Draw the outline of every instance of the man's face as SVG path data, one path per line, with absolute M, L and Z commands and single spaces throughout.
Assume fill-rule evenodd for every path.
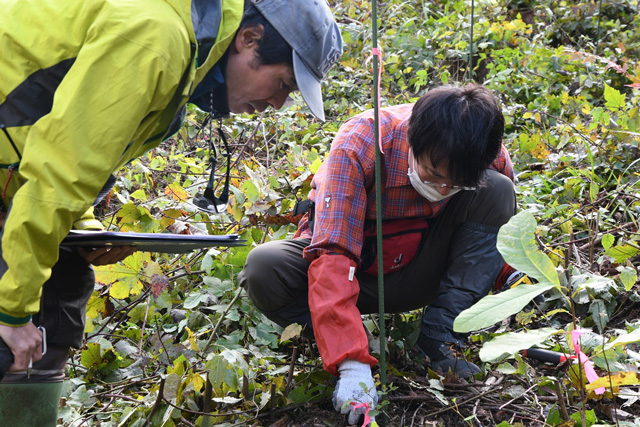
M 276 109 L 281 108 L 290 93 L 297 89 L 293 68 L 286 64 L 261 65 L 257 58 L 256 28 L 245 28 L 239 31 L 231 47 L 226 70 L 226 79 L 229 109 L 234 113 L 253 113 L 257 111 L 261 112 L 270 106 Z
M 433 184 L 432 186 L 442 195 L 447 196 L 456 187 L 449 178 L 448 165 L 448 159 L 444 159 L 438 163 L 437 167 L 434 166 L 426 155 L 424 155 L 416 159 L 414 167 L 421 181 L 426 184 L 426 183 Z

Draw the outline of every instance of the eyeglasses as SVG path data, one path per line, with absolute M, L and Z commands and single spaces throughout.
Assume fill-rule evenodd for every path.
M 423 184 L 436 188 L 445 188 L 453 190 L 465 190 L 472 191 L 476 190 L 476 187 L 463 186 L 451 185 L 444 183 L 436 183 L 428 181 L 422 181 Z
M 212 118 L 210 113 L 200 131 L 206 128 L 207 124 L 209 125 L 209 161 L 211 165 L 211 171 L 208 183 L 203 194 L 197 193 L 193 199 L 193 204 L 200 210 L 209 213 L 219 214 L 225 211 L 228 207 L 229 195 L 230 173 L 230 152 L 228 143 L 223 131 L 220 123 L 218 129 L 218 133 L 224 145 L 226 151 L 225 155 L 227 163 L 227 167 L 224 186 L 220 196 L 214 195 L 214 188 L 215 172 L 217 164 L 217 152 L 213 143 Z
M 463 190 L 472 191 L 476 190 L 476 187 L 466 186 L 450 185 L 446 183 L 437 183 L 424 180 L 420 181 L 425 185 L 436 188 L 445 188 L 453 190 Z M 417 161 L 413 155 L 411 148 L 409 154 L 409 173 L 414 173 L 419 176 L 418 169 L 418 165 Z M 429 172 L 425 170 L 426 174 Z M 410 163 L 413 161 L 413 164 Z M 413 168 L 413 171 L 410 170 Z

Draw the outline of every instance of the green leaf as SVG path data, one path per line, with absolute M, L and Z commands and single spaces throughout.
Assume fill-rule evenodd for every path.
M 164 397 L 170 401 L 176 398 L 181 385 L 181 376 L 174 373 L 170 373 L 165 379 Z
M 155 309 L 152 307 L 148 307 L 147 303 L 140 303 L 130 310 L 128 314 L 131 322 L 134 323 L 142 322 L 147 318 L 152 319 L 155 313 Z
M 608 250 L 615 242 L 615 238 L 612 234 L 607 233 L 602 236 L 602 245 L 605 250 Z
M 508 362 L 504 362 L 499 365 L 498 366 L 495 370 L 503 374 L 507 375 L 511 375 L 516 374 L 517 370 L 513 365 Z
M 607 324 L 609 320 L 609 314 L 607 311 L 605 302 L 601 299 L 595 299 L 591 304 L 589 310 L 592 316 L 592 319 L 600 333 L 603 333 L 604 329 Z
M 605 251 L 605 254 L 615 259 L 615 263 L 622 263 L 632 257 L 638 254 L 639 250 L 635 247 L 630 245 L 624 244 L 620 245 L 614 246 L 609 249 Z
M 590 427 L 594 425 L 596 423 L 597 419 L 593 410 L 588 410 L 590 411 L 585 411 L 585 425 L 582 427 Z M 581 425 L 582 421 L 582 415 L 579 411 L 572 414 L 571 417 L 576 423 L 577 425 Z
M 592 202 L 595 201 L 597 195 L 599 191 L 599 187 L 598 184 L 592 181 L 589 188 L 590 199 Z
M 99 266 L 95 268 L 96 282 L 104 284 L 110 284 L 120 280 L 126 280 L 132 278 L 137 279 L 138 275 L 137 269 L 133 269 L 127 265 L 119 264 L 111 264 L 113 265 Z
M 136 205 L 132 203 L 128 203 L 123 205 L 117 213 L 117 217 L 121 218 L 121 222 L 126 224 L 131 223 L 137 221 L 140 217 L 140 213 Z
M 317 157 L 309 167 L 310 172 L 314 174 L 315 174 L 321 165 L 322 163 L 322 161 L 320 157 Z
M 625 95 L 620 93 L 618 90 L 609 86 L 605 83 L 604 97 L 606 101 L 605 106 L 611 110 L 620 108 L 624 108 L 626 103 L 625 99 Z
M 189 295 L 185 300 L 183 304 L 184 308 L 188 309 L 190 310 L 195 308 L 202 302 L 207 300 L 207 296 L 208 295 L 197 292 Z
M 484 362 L 488 362 L 511 356 L 521 351 L 541 344 L 554 334 L 559 331 L 554 328 L 541 328 L 543 329 L 532 330 L 525 332 L 513 332 L 498 336 L 492 340 L 484 344 L 479 353 L 480 359 Z
M 214 388 L 222 390 L 226 386 L 229 391 L 238 391 L 238 380 L 236 371 L 230 363 L 221 355 L 215 355 L 206 365 L 206 369 L 209 370 L 209 380 Z
M 230 253 L 226 260 L 227 264 L 230 265 L 237 266 L 241 268 L 244 266 L 247 257 L 252 248 L 253 247 L 247 246 L 237 247 L 231 248 Z
M 84 367 L 89 368 L 96 366 L 102 363 L 103 361 L 101 349 L 101 345 L 98 343 L 88 343 L 86 349 L 81 351 L 81 362 Z
M 106 303 L 107 298 L 99 296 L 98 292 L 93 292 L 87 304 L 86 311 L 86 315 L 87 319 L 93 319 L 97 318 L 100 313 L 106 313 Z
M 540 282 L 549 282 L 555 285 L 560 285 L 558 275 L 550 258 L 539 250 L 538 251 L 535 236 L 536 221 L 531 213 L 524 211 L 512 217 L 508 223 L 502 226 L 498 234 L 497 246 L 498 250 L 502 255 L 508 264 Z
M 489 295 L 483 298 L 471 307 L 461 312 L 454 321 L 454 331 L 464 333 L 482 329 L 490 326 L 518 312 L 538 295 L 554 287 L 556 285 L 546 282 L 529 285 L 520 285 L 495 295 Z
M 113 298 L 119 299 L 123 299 L 127 298 L 130 294 L 131 286 L 132 283 L 135 283 L 135 281 L 130 281 L 121 280 L 123 281 L 118 281 L 113 284 L 110 288 L 109 293 Z
M 242 188 L 245 196 L 247 197 L 248 201 L 252 203 L 257 201 L 260 197 L 260 190 L 252 181 L 248 180 L 242 184 Z
M 147 196 L 143 189 L 139 189 L 134 192 L 130 194 L 130 197 L 134 199 L 142 201 L 146 201 L 147 200 Z
M 150 278 L 154 275 L 163 275 L 163 271 L 161 267 L 157 262 L 154 261 L 150 261 L 144 268 L 144 274 L 149 278 Z
M 638 279 L 635 269 L 629 267 L 623 266 L 619 267 L 620 273 L 620 278 L 626 291 L 630 291 L 633 287 Z
M 605 345 L 604 348 L 605 351 L 612 348 L 619 346 L 637 342 L 640 341 L 640 327 L 630 333 L 618 336 L 614 341 Z

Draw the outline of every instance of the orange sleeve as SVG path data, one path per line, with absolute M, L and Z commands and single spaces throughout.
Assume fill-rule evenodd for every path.
M 373 366 L 378 361 L 368 353 L 368 341 L 361 318 L 361 314 L 356 306 L 359 290 L 359 285 L 355 275 L 356 262 L 346 256 L 340 255 L 325 254 L 317 258 L 311 263 L 308 271 L 309 281 L 309 302 L 314 331 L 319 351 L 322 358 L 324 369 L 331 374 L 337 375 L 337 365 L 347 358 L 356 360 Z

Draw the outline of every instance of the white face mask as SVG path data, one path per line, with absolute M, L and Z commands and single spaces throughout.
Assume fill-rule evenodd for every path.
M 431 202 L 436 202 L 449 197 L 460 191 L 460 189 L 451 189 L 448 194 L 444 195 L 440 194 L 435 187 L 424 183 L 420 178 L 415 167 L 417 163 L 412 153 L 412 149 L 409 149 L 408 156 L 408 176 L 413 187 L 419 194 Z

